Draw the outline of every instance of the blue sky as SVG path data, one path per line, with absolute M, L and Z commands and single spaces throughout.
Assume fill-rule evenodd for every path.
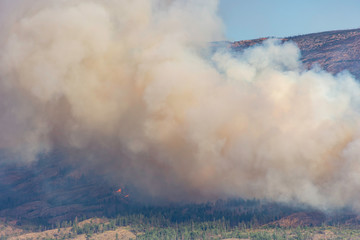
M 219 13 L 225 23 L 226 29 L 226 37 L 231 41 L 240 40 L 251 39 L 270 36 L 283 37 L 322 31 L 357 28 L 360 28 L 360 0 L 220 0 L 220 4 Z

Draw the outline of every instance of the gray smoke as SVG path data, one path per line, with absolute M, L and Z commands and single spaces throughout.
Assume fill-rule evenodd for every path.
M 281 44 L 275 40 L 266 41 L 263 45 L 251 48 L 236 56 L 226 51 L 211 52 L 206 50 L 209 42 L 223 38 L 221 21 L 217 15 L 217 0 L 183 0 L 164 1 L 158 0 L 61 0 L 5 1 L 0 2 L 0 112 L 0 148 L 9 158 L 27 162 L 36 160 L 39 154 L 49 153 L 55 149 L 61 149 L 69 158 L 101 169 L 123 183 L 131 183 L 148 195 L 170 200 L 208 200 L 231 197 L 258 198 L 306 203 L 319 208 L 350 206 L 359 209 L 360 185 L 360 134 L 360 88 L 354 78 L 345 72 L 335 76 L 320 70 L 305 70 L 299 60 L 300 50 L 292 43 Z

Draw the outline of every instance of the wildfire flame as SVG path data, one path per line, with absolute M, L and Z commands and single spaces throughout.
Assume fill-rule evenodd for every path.
M 120 194 L 118 195 L 122 198 L 128 198 L 129 196 L 129 194 L 124 195 L 126 194 L 122 192 L 124 191 L 120 188 L 119 189 L 114 192 L 118 194 Z

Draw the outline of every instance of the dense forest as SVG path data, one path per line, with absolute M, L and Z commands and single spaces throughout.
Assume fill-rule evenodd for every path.
M 99 216 L 88 219 L 88 216 L 80 216 L 70 219 L 51 223 L 39 218 L 37 222 L 18 219 L 17 226 L 25 232 L 43 232 L 55 230 L 58 234 L 48 238 L 36 238 L 41 239 L 78 239 L 78 236 L 86 236 L 86 239 L 103 239 L 94 237 L 100 234 L 119 229 L 125 229 L 133 234 L 138 239 L 223 239 L 231 238 L 242 239 L 312 239 L 316 235 L 332 235 L 326 239 L 341 239 L 345 236 L 360 236 L 360 230 L 357 225 L 343 224 L 352 220 L 354 216 L 344 210 L 339 213 L 324 214 L 304 206 L 291 206 L 283 204 L 257 200 L 232 199 L 232 200 L 211 202 L 200 204 L 189 203 L 185 204 L 173 204 L 157 206 L 151 206 L 128 203 L 115 211 L 108 211 L 107 216 Z M 114 239 L 132 239 L 120 237 L 117 232 Z M 284 226 L 285 218 L 289 224 Z M 9 239 L 4 235 L 0 235 L 4 239 Z M 288 216 L 296 216 L 291 220 Z

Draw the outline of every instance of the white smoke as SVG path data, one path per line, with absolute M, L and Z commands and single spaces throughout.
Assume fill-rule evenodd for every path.
M 72 159 L 105 169 L 120 180 L 135 185 L 148 194 L 171 200 L 208 200 L 227 197 L 264 198 L 279 201 L 297 201 L 321 208 L 349 206 L 359 208 L 360 170 L 359 152 L 360 94 L 359 84 L 347 72 L 335 76 L 320 70 L 305 70 L 299 60 L 300 50 L 292 43 L 281 44 L 275 40 L 266 41 L 263 45 L 251 48 L 235 56 L 231 52 L 219 51 L 213 54 L 205 49 L 209 42 L 223 38 L 221 21 L 217 15 L 217 1 L 185 0 L 164 1 L 156 0 L 123 0 L 23 1 L 17 0 L 0 2 L 1 29 L 0 44 L 0 148 L 12 159 L 35 160 L 38 155 L 60 149 Z

